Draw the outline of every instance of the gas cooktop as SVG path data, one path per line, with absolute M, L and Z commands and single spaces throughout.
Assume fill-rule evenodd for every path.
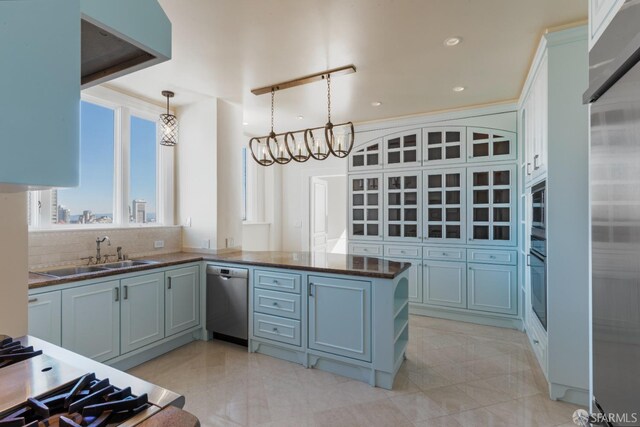
M 184 398 L 177 394 L 105 365 L 33 337 L 7 338 L 0 336 L 0 427 L 22 427 L 89 426 L 93 427 L 134 426 L 171 404 L 181 408 L 184 404 Z

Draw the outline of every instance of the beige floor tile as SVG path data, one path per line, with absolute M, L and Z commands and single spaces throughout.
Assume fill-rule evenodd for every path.
M 485 427 L 571 425 L 571 415 L 577 407 L 548 399 L 546 381 L 530 348 L 526 335 L 518 331 L 413 315 L 410 319 L 410 338 L 407 349 L 407 359 L 399 371 L 392 390 L 374 388 L 365 383 L 259 354 L 248 353 L 246 348 L 218 341 L 194 342 L 130 370 L 132 374 L 185 395 L 187 410 L 197 415 L 203 426 L 264 426 L 273 427 L 358 426 Z

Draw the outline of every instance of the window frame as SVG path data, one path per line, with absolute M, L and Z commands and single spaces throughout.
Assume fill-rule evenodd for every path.
M 114 111 L 114 144 L 113 211 L 113 223 L 103 224 L 56 224 L 51 222 L 51 190 L 31 191 L 28 200 L 31 213 L 29 230 L 80 230 L 108 228 L 155 227 L 171 226 L 175 224 L 174 211 L 174 148 L 157 145 L 156 166 L 156 223 L 137 223 L 129 221 L 130 175 L 131 116 L 155 122 L 157 136 L 158 132 L 158 115 L 167 111 L 162 107 L 104 87 L 93 87 L 81 93 L 81 101 L 88 102 Z

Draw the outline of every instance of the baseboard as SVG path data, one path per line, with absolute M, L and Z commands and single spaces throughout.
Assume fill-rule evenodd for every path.
M 522 319 L 518 318 L 494 316 L 481 314 L 459 312 L 445 308 L 437 308 L 413 303 L 409 303 L 409 313 L 417 315 L 441 318 L 449 320 L 453 320 L 490 326 L 508 328 L 523 331 L 523 323 Z

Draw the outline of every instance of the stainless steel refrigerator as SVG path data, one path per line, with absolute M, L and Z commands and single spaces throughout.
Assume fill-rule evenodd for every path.
M 640 62 L 640 0 L 627 0 L 589 54 L 589 90 L 585 93 L 584 102 L 591 102 L 591 144 L 590 167 L 592 251 L 592 352 L 593 411 L 609 415 L 609 425 L 616 426 L 640 425 Z

